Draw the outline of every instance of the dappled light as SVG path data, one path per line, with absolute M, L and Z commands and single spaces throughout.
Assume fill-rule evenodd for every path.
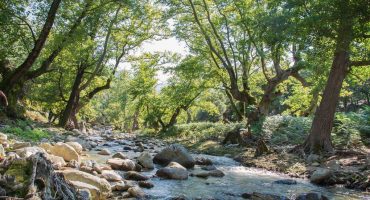
M 128 199 L 153 199 L 176 200 L 198 199 L 305 200 L 345 200 L 370 199 L 370 4 L 368 0 L 327 0 L 313 1 L 291 0 L 98 0 L 35 0 L 19 1 L 5 0 L 0 3 L 0 199 L 79 199 L 83 200 Z

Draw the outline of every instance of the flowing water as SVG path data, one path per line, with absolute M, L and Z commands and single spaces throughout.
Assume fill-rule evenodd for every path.
M 155 185 L 152 189 L 143 189 L 150 199 L 166 199 L 172 197 L 184 196 L 191 199 L 228 199 L 232 200 L 243 199 L 240 194 L 258 192 L 284 196 L 293 199 L 299 194 L 311 192 L 321 193 L 331 199 L 345 200 L 360 199 L 370 200 L 369 194 L 351 190 L 341 187 L 321 187 L 311 184 L 308 180 L 300 179 L 294 179 L 298 183 L 294 185 L 287 185 L 274 183 L 274 181 L 285 179 L 293 179 L 285 175 L 258 169 L 240 166 L 239 163 L 230 158 L 218 156 L 202 155 L 193 156 L 203 156 L 211 159 L 216 167 L 225 173 L 223 178 L 210 177 L 206 179 L 189 176 L 189 180 L 165 180 L 154 176 L 155 172 L 161 166 L 156 166 L 156 169 L 142 173 L 151 177 L 150 181 Z M 105 163 L 110 156 L 104 156 L 97 154 L 97 151 L 89 151 L 87 159 L 94 160 L 100 163 Z M 122 145 L 115 142 L 109 142 L 107 146 L 100 146 L 97 148 L 107 148 L 113 153 L 122 151 Z M 128 151 L 124 152 L 129 158 L 134 160 L 140 153 L 138 152 Z M 201 171 L 198 165 L 193 169 L 189 170 L 190 173 Z M 128 145 L 133 145 L 132 141 L 124 141 Z M 154 149 L 150 151 L 154 155 Z M 156 147 L 155 149 L 161 149 Z

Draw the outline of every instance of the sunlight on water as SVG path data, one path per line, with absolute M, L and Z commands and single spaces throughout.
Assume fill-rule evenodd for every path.
M 237 162 L 230 158 L 216 156 L 200 155 L 211 159 L 217 168 L 224 172 L 225 176 L 221 178 L 210 177 L 207 179 L 189 176 L 189 179 L 184 181 L 174 180 L 165 180 L 155 177 L 151 178 L 151 182 L 155 185 L 152 189 L 143 189 L 151 199 L 165 199 L 169 197 L 177 197 L 183 195 L 189 198 L 200 198 L 204 199 L 211 198 L 215 199 L 232 200 L 242 199 L 241 194 L 254 192 L 265 193 L 280 195 L 293 199 L 299 194 L 303 193 L 312 192 L 322 193 L 330 199 L 341 200 L 352 200 L 363 199 L 370 200 L 370 197 L 363 193 L 346 189 L 341 187 L 335 187 L 329 188 L 316 186 L 303 179 L 296 179 L 297 185 L 286 185 L 273 183 L 274 181 L 284 179 L 293 179 L 285 175 L 259 169 L 243 167 Z M 97 154 L 97 151 L 92 151 L 83 159 L 88 160 L 94 160 L 100 163 L 105 163 L 110 156 L 104 156 Z M 123 148 L 119 144 L 108 147 L 100 147 L 103 148 L 108 148 L 113 154 Z M 141 153 L 129 151 L 130 152 L 124 152 L 129 158 L 133 159 Z M 156 169 L 148 172 L 141 172 L 144 174 L 152 177 L 160 166 L 156 166 Z M 200 167 L 189 170 L 189 173 L 200 171 Z

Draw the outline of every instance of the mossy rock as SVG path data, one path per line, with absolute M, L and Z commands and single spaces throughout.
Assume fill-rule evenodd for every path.
M 22 189 L 17 189 L 14 193 L 15 195 L 23 197 L 27 192 L 27 187 L 29 184 L 30 179 L 32 174 L 32 162 L 29 160 L 21 159 L 23 160 L 14 160 L 4 174 L 4 175 L 11 176 L 15 178 L 15 182 L 24 186 Z

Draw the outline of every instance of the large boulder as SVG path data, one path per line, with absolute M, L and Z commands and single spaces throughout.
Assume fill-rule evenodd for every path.
M 150 152 L 143 152 L 138 158 L 137 160 L 139 164 L 143 166 L 145 168 L 150 169 L 154 169 L 154 165 L 152 157 L 149 153 Z
M 332 176 L 332 171 L 330 169 L 322 168 L 317 168 L 313 173 L 310 178 L 310 181 L 313 183 L 318 184 L 322 184 L 328 179 Z
M 66 180 L 71 181 L 78 181 L 86 184 L 91 185 L 99 189 L 100 197 L 99 199 L 104 199 L 109 196 L 110 196 L 111 192 L 111 187 L 108 181 L 102 178 L 92 175 L 88 173 L 72 169 L 70 169 L 68 170 L 60 171 L 64 176 Z
M 178 163 L 174 162 L 171 162 L 169 165 L 161 169 L 159 169 L 156 173 L 157 176 L 163 178 L 168 179 L 183 180 L 188 179 L 188 173 L 185 167 L 184 167 Z
M 58 156 L 63 157 L 65 161 L 68 161 L 75 160 L 79 162 L 80 160 L 80 158 L 78 154 L 75 150 L 74 148 L 69 145 L 65 143 L 64 143 L 59 142 L 55 144 L 51 150 L 51 154 Z
M 65 143 L 69 145 L 73 148 L 74 148 L 75 151 L 79 154 L 81 154 L 83 150 L 83 147 L 77 142 L 67 142 Z
M 131 161 L 133 160 L 126 159 L 112 158 L 107 160 L 107 164 L 108 164 L 113 168 L 111 169 L 117 170 L 130 171 L 135 170 L 135 162 Z
M 155 155 L 154 160 L 153 158 L 154 163 L 164 166 L 168 165 L 171 162 L 176 162 L 183 166 L 187 168 L 191 168 L 194 166 L 195 162 L 193 158 L 190 154 L 182 145 L 178 144 L 173 144 L 165 148 L 157 154 Z
M 43 149 L 39 147 L 23 147 L 25 148 L 21 148 L 16 150 L 16 154 L 20 156 L 22 158 L 27 158 L 35 154 L 40 152 L 41 153 L 45 153 L 47 152 Z

